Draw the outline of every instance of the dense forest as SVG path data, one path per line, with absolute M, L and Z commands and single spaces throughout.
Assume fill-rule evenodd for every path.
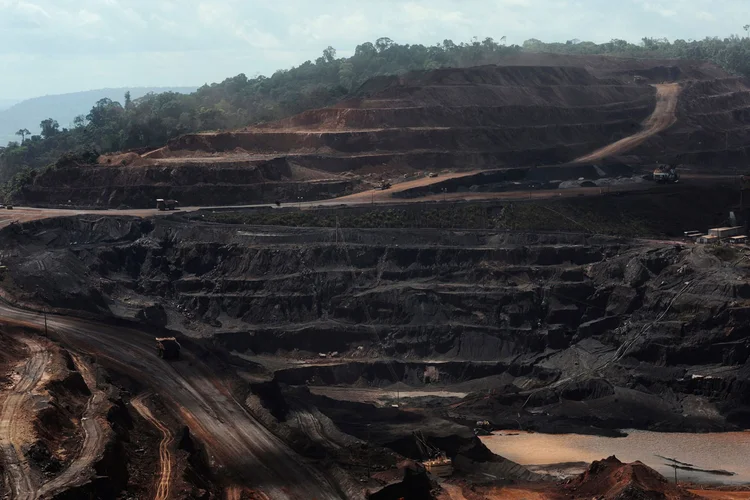
M 126 93 L 122 103 L 105 98 L 96 102 L 88 114 L 77 117 L 71 129 L 61 128 L 55 120 L 49 119 L 41 122 L 41 135 L 30 135 L 27 129 L 18 130 L 19 140 L 0 149 L 0 182 L 6 182 L 6 192 L 29 180 L 35 169 L 53 164 L 65 155 L 82 154 L 92 159 L 99 153 L 161 146 L 170 139 L 189 132 L 240 127 L 281 118 L 312 108 L 329 106 L 354 91 L 366 80 L 377 75 L 398 74 L 413 70 L 475 65 L 499 62 L 506 56 L 523 52 L 546 52 L 572 54 L 601 54 L 637 57 L 684 58 L 710 60 L 737 74 L 750 76 L 750 25 L 745 27 L 748 36 L 671 42 L 665 39 L 644 38 L 639 45 L 616 39 L 602 44 L 572 40 L 562 43 L 544 43 L 536 39 L 528 40 L 522 45 L 506 45 L 503 37 L 499 42 L 490 38 L 457 44 L 449 40 L 433 46 L 396 44 L 389 37 L 357 46 L 354 55 L 348 58 L 337 58 L 335 49 L 329 46 L 316 61 L 308 61 L 290 70 L 280 70 L 269 77 L 261 76 L 251 79 L 242 74 L 211 85 L 205 85 L 192 94 L 165 93 L 153 94 L 134 100 Z

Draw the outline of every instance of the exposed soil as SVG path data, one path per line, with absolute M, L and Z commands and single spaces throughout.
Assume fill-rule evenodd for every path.
M 607 500 L 622 500 L 642 498 L 661 498 L 667 500 L 685 500 L 697 497 L 667 481 L 664 477 L 639 462 L 624 464 L 614 456 L 601 461 L 594 462 L 587 471 L 566 486 L 566 490 L 575 498 L 590 498 L 594 496 Z
M 176 198 L 186 205 L 227 205 L 326 199 L 354 193 L 380 184 L 384 180 L 395 183 L 431 173 L 564 164 L 575 160 L 597 162 L 608 157 L 626 155 L 625 161 L 638 165 L 670 160 L 705 166 L 703 152 L 726 151 L 717 157 L 741 160 L 748 146 L 741 132 L 749 118 L 742 112 L 747 91 L 744 83 L 707 64 L 684 61 L 670 61 L 561 57 L 530 54 L 505 65 L 417 72 L 399 77 L 380 77 L 364 84 L 355 96 L 327 109 L 311 110 L 281 121 L 234 132 L 190 134 L 176 139 L 161 149 L 141 155 L 135 153 L 119 154 L 101 158 L 96 166 L 67 166 L 45 172 L 21 193 L 17 201 L 37 205 L 58 205 L 70 202 L 75 205 L 147 208 L 158 198 Z M 722 164 L 715 159 L 709 163 L 717 167 Z
M 635 148 L 651 137 L 662 132 L 677 122 L 676 110 L 681 89 L 678 83 L 657 85 L 657 103 L 653 113 L 644 124 L 643 130 L 594 152 L 577 159 L 578 162 L 585 163 L 598 161 L 616 155 L 621 155 Z
M 173 460 L 170 448 L 175 440 L 171 430 L 158 420 L 152 413 L 145 403 L 146 394 L 136 398 L 131 401 L 132 406 L 141 416 L 158 429 L 162 436 L 159 446 L 159 465 L 155 491 L 154 500 L 166 500 L 170 498 L 170 494 Z
M 701 63 L 532 55 L 536 63 L 443 70 L 375 79 L 339 105 L 247 130 L 185 136 L 154 152 L 103 157 L 96 166 L 71 166 L 45 171 L 22 194 L 27 202 L 59 206 L 148 207 L 159 197 L 196 205 L 294 201 L 300 207 L 230 212 L 217 208 L 184 216 L 156 217 L 148 210 L 101 214 L 21 210 L 0 220 L 2 316 L 26 327 L 0 357 L 7 378 L 1 396 L 2 469 L 10 497 L 101 498 L 593 498 L 694 498 L 640 463 L 624 464 L 612 458 L 595 463 L 579 478 L 560 484 L 487 450 L 477 436 L 494 429 L 620 435 L 621 428 L 692 432 L 739 430 L 750 427 L 749 256 L 745 246 L 698 246 L 681 238 L 682 231 L 724 225 L 737 204 L 737 188 L 703 164 L 713 184 L 688 175 L 684 184 L 651 189 L 638 180 L 640 167 L 674 159 L 692 165 L 711 152 L 744 159 L 745 82 Z M 155 353 L 154 336 L 176 335 L 182 346 L 180 360 L 164 361 Z M 443 454 L 451 460 L 452 476 L 443 486 L 420 463 Z M 449 196 L 496 198 L 486 203 L 446 204 Z M 51 340 L 37 337 L 44 320 L 38 309 L 45 308 Z M 321 211 L 301 202 L 337 197 Z M 528 188 L 528 201 L 503 201 Z M 622 180 L 633 192 L 608 191 Z M 386 179 L 395 185 L 378 191 Z

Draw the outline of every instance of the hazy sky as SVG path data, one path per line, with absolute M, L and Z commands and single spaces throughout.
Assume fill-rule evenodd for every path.
M 266 74 L 318 57 L 326 46 L 333 45 L 342 56 L 352 54 L 356 44 L 386 35 L 400 43 L 434 44 L 448 38 L 458 42 L 478 38 L 507 36 L 508 43 L 521 43 L 530 37 L 554 42 L 575 38 L 600 42 L 619 37 L 634 42 L 646 36 L 690 39 L 743 33 L 742 26 L 750 22 L 750 3 L 745 0 L 259 0 L 0 0 L 0 98 L 20 98 L 108 87 L 201 85 L 241 73 L 249 75 Z

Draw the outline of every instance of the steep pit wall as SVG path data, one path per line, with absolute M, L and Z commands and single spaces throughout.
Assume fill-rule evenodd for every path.
M 660 161 L 677 163 L 717 171 L 728 169 L 743 168 L 750 157 L 750 141 L 746 132 L 750 119 L 750 87 L 746 78 L 726 77 L 717 79 L 704 81 L 689 81 L 682 83 L 683 89 L 679 99 L 677 110 L 677 122 L 672 128 L 649 140 L 634 152 L 640 155 L 661 150 Z
M 199 162 L 137 166 L 84 165 L 54 168 L 35 178 L 32 184 L 26 185 L 18 195 L 17 200 L 22 203 L 38 206 L 56 206 L 71 203 L 77 206 L 96 206 L 114 208 L 124 205 L 134 208 L 154 208 L 156 198 L 175 199 L 184 205 L 222 205 L 264 203 L 271 203 L 277 200 L 296 200 L 301 196 L 308 200 L 325 199 L 350 193 L 356 185 L 355 181 L 339 179 L 313 181 L 298 178 L 292 165 L 284 159 L 265 161 L 213 161 L 206 159 Z
M 70 201 L 73 205 L 115 207 L 122 205 L 139 208 L 152 206 L 155 198 L 172 198 L 191 205 L 249 204 L 300 199 L 317 200 L 349 193 L 357 188 L 357 181 L 336 179 L 336 173 L 373 174 L 388 178 L 412 171 L 510 167 L 564 163 L 638 131 L 655 106 L 656 93 L 652 86 L 594 76 L 585 68 L 563 67 L 482 66 L 473 68 L 417 72 L 402 77 L 380 78 L 362 88 L 357 97 L 325 110 L 312 110 L 280 122 L 235 132 L 189 134 L 170 141 L 167 146 L 141 156 L 123 155 L 108 157 L 95 167 L 74 165 L 42 172 L 16 196 L 15 203 L 52 206 Z M 295 164 L 315 172 L 314 179 L 294 174 Z
M 596 404 L 577 401 L 588 386 L 566 390 L 562 403 L 555 387 L 549 396 L 530 398 L 530 407 L 520 407 L 529 395 L 520 395 L 508 408 L 526 413 L 537 407 L 555 418 L 613 426 L 624 423 L 618 414 L 664 400 L 658 411 L 632 425 L 677 427 L 685 410 L 674 400 L 674 391 L 697 398 L 717 412 L 686 420 L 711 429 L 729 428 L 750 410 L 742 394 L 748 378 L 742 368 L 750 354 L 745 342 L 750 273 L 736 252 L 575 234 L 482 231 L 388 230 L 342 230 L 195 224 L 158 219 L 136 232 L 125 218 L 92 226 L 79 217 L 73 221 L 98 233 L 76 243 L 74 226 L 64 230 L 55 219 L 4 231 L 2 252 L 17 290 L 36 290 L 51 305 L 96 312 L 84 297 L 99 296 L 98 314 L 135 320 L 156 303 L 164 310 L 164 326 L 193 335 L 211 335 L 215 347 L 240 354 L 319 359 L 318 353 L 337 351 L 346 359 L 279 373 L 284 382 L 298 383 L 317 378 L 326 383 L 381 385 L 393 380 L 381 359 L 408 360 L 398 381 L 424 385 L 426 368 L 446 361 L 444 382 L 451 384 L 508 375 L 519 391 L 548 385 L 574 375 L 581 382 L 595 376 L 585 367 L 602 366 L 599 375 L 618 389 L 617 396 L 592 393 Z M 54 271 L 20 263 L 36 259 L 55 264 Z M 693 374 L 712 377 L 710 384 L 685 383 Z M 491 416 L 474 407 L 474 416 Z

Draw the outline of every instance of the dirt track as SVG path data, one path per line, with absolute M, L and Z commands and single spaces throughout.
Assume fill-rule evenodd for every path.
M 132 406 L 142 417 L 148 421 L 161 432 L 162 436 L 159 446 L 159 471 L 156 492 L 154 496 L 154 500 L 167 500 L 169 496 L 171 484 L 172 466 L 172 458 L 170 448 L 174 438 L 172 432 L 157 419 L 153 415 L 150 410 L 145 404 L 145 399 L 151 396 L 147 394 L 143 394 L 135 398 L 131 402 Z
M 390 195 L 395 192 L 419 186 L 425 186 L 444 181 L 449 178 L 458 178 L 473 173 L 457 173 L 434 178 L 425 178 L 397 185 L 389 191 L 373 190 L 344 197 L 320 201 L 285 204 L 281 207 L 298 207 L 302 209 L 314 209 L 319 207 L 358 206 L 372 204 L 387 205 L 391 204 L 416 203 L 427 201 L 446 201 L 450 202 L 463 201 L 544 199 L 589 196 L 598 196 L 606 193 L 635 191 L 651 189 L 662 189 L 653 183 L 641 183 L 623 184 L 611 188 L 591 187 L 551 190 L 488 192 L 465 192 L 438 194 L 415 198 L 393 199 Z M 81 210 L 49 209 L 18 207 L 11 214 L 0 217 L 0 228 L 13 224 L 58 217 L 69 217 L 79 215 L 150 217 L 165 216 L 175 213 L 189 213 L 201 210 L 217 210 L 257 208 L 275 208 L 268 204 L 197 207 L 185 207 L 177 212 L 161 212 L 155 209 L 121 210 Z M 737 175 L 698 175 L 682 174 L 682 184 L 696 184 L 716 182 L 728 182 L 736 179 Z
M 47 316 L 50 329 L 61 334 L 77 350 L 93 353 L 100 362 L 128 374 L 155 392 L 155 397 L 161 397 L 207 447 L 214 458 L 230 475 L 275 499 L 292 499 L 303 498 L 336 499 L 344 496 L 335 485 L 296 454 L 251 415 L 232 395 L 228 387 L 203 363 L 186 351 L 183 361 L 171 363 L 164 362 L 155 355 L 152 337 L 143 332 L 60 316 Z M 2 304 L 0 310 L 4 317 L 39 324 L 43 320 L 38 314 L 21 310 Z
M 83 445 L 77 455 L 73 460 L 68 468 L 50 482 L 44 484 L 39 490 L 39 498 L 48 498 L 73 486 L 86 482 L 89 478 L 88 471 L 93 470 L 94 463 L 104 450 L 108 435 L 107 426 L 101 415 L 103 408 L 107 401 L 107 394 L 98 388 L 95 375 L 91 372 L 91 367 L 78 354 L 71 354 L 76 367 L 91 391 L 91 395 L 85 409 L 81 424 L 84 435 Z
M 51 358 L 51 352 L 45 349 L 41 342 L 28 338 L 22 339 L 29 348 L 30 356 L 19 370 L 19 380 L 9 392 L 7 397 L 3 404 L 0 419 L 0 448 L 2 452 L 5 468 L 6 479 L 11 489 L 11 498 L 22 499 L 31 499 L 36 498 L 36 487 L 31 477 L 30 470 L 21 450 L 21 446 L 28 443 L 24 442 L 20 430 L 25 423 L 22 410 L 25 403 L 29 401 L 30 394 L 39 383 Z
M 644 129 L 637 133 L 577 159 L 577 163 L 587 163 L 597 161 L 611 156 L 628 152 L 641 144 L 652 136 L 661 132 L 672 126 L 676 121 L 676 110 L 679 97 L 682 87 L 677 83 L 655 85 L 657 92 L 657 102 L 654 112 L 643 124 Z

